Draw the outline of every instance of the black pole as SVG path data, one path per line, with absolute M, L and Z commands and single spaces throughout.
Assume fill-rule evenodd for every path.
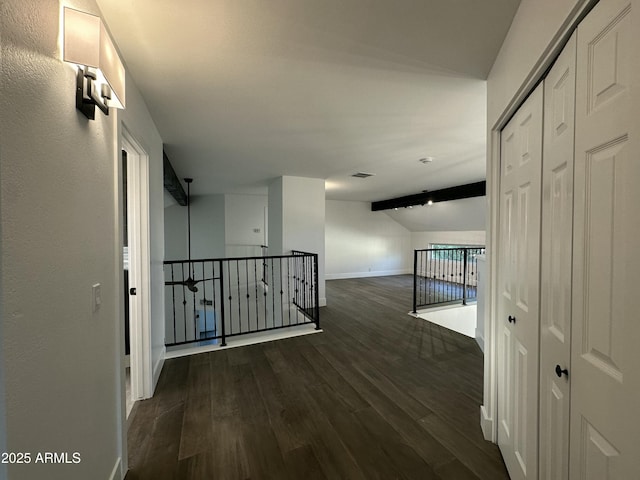
M 187 184 L 187 198 L 188 220 L 188 251 L 189 267 L 190 273 L 189 277 L 193 279 L 195 276 L 194 268 L 191 262 L 191 241 L 190 206 L 190 185 L 194 180 L 191 178 L 184 178 L 184 180 Z
M 191 238 L 190 215 L 190 185 L 193 181 L 193 179 L 191 178 L 184 178 L 184 180 L 187 184 L 187 197 L 188 219 L 188 253 L 189 263 L 191 260 Z

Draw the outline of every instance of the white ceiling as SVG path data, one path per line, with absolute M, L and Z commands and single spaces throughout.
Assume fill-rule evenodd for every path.
M 193 193 L 264 193 L 269 182 L 280 175 L 326 178 L 327 199 L 373 201 L 485 179 L 486 78 L 520 1 L 517 0 L 97 0 L 128 68 L 142 93 L 164 141 L 165 148 L 179 177 L 194 176 Z M 349 177 L 358 170 L 377 174 L 365 180 Z M 436 159 L 425 166 L 418 159 L 429 156 Z

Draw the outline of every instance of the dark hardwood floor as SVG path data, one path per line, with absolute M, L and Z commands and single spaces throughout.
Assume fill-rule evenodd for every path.
M 411 276 L 327 281 L 328 306 L 320 310 L 323 333 L 166 361 L 154 398 L 139 403 L 128 433 L 130 471 L 126 480 L 197 479 L 303 479 L 442 479 L 509 479 L 497 447 L 482 438 L 479 423 L 482 394 L 483 357 L 474 340 L 407 315 L 411 307 Z

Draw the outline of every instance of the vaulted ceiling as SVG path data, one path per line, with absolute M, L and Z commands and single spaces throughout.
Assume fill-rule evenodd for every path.
M 178 175 L 195 177 L 192 193 L 265 193 L 268 183 L 281 174 L 325 179 L 328 199 L 372 201 L 485 179 L 486 79 L 520 0 L 97 0 L 119 48 L 127 68 L 144 97 Z M 364 180 L 349 176 L 359 171 L 376 174 Z M 424 157 L 433 157 L 433 162 L 419 162 Z

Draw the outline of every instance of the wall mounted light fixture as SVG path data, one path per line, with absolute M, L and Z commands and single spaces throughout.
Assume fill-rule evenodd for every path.
M 76 93 L 76 107 L 89 119 L 94 119 L 96 106 L 107 116 L 110 107 L 123 109 L 125 105 L 125 71 L 114 45 L 100 17 L 65 7 L 64 12 L 64 33 L 63 60 L 78 66 Z

